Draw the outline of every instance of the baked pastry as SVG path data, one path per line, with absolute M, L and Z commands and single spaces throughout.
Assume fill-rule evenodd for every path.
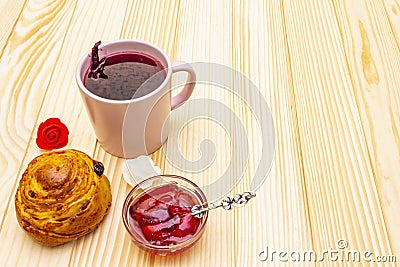
M 103 174 L 104 168 L 102 164 L 92 159 L 81 151 L 70 149 L 42 154 L 31 161 L 22 176 L 15 197 L 16 216 L 21 227 L 31 236 L 39 242 L 48 246 L 56 246 L 76 239 L 96 229 L 102 221 L 110 208 L 112 199 L 109 179 Z

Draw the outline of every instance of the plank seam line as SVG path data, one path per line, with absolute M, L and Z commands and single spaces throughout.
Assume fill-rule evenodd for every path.
M 304 164 L 303 159 L 303 151 L 301 142 L 300 138 L 299 125 L 298 113 L 297 112 L 296 95 L 294 91 L 293 72 L 293 68 L 289 45 L 288 42 L 287 26 L 283 0 L 280 4 L 281 6 L 282 18 L 283 28 L 287 54 L 287 59 L 290 67 L 288 71 L 289 73 L 289 83 L 292 85 L 291 88 L 294 110 L 293 114 L 295 118 L 295 125 L 296 133 L 295 133 L 297 141 L 300 157 L 300 170 L 302 179 L 304 184 L 304 188 L 303 192 L 305 197 L 306 205 L 306 209 L 305 211 L 307 215 L 308 220 L 307 222 L 311 237 L 311 245 L 314 250 L 315 247 L 314 242 L 314 238 L 313 229 L 311 224 L 310 211 L 310 203 L 307 188 L 307 182 L 305 178 Z
M 390 25 L 390 30 L 392 33 L 396 41 L 397 46 L 400 51 L 400 42 L 399 37 L 396 33 L 395 28 L 393 25 L 391 18 L 385 4 L 384 3 L 383 8 L 385 11 L 389 25 Z
M 5 44 L 2 49 L 0 53 L 0 57 L 1 59 L 3 55 L 6 47 L 7 47 L 7 44 L 9 44 L 11 37 L 13 34 L 15 30 L 16 26 L 18 22 L 22 16 L 23 13 L 26 8 L 28 0 L 26 0 L 23 5 L 21 9 L 21 11 L 18 16 L 16 20 L 15 20 L 11 30 L 6 40 Z
M 178 22 L 180 18 L 182 12 L 181 11 L 181 0 L 179 0 L 178 3 L 177 10 L 178 8 L 175 24 L 175 28 L 174 26 L 175 31 L 173 41 L 172 47 L 171 56 L 173 56 L 173 59 L 176 60 L 176 52 L 178 36 Z M 167 158 L 166 160 L 166 155 L 164 152 L 164 160 L 162 161 L 163 165 L 163 169 L 165 169 L 166 165 L 166 163 L 168 160 Z M 160 153 L 161 155 L 163 154 L 161 153 Z M 168 146 L 167 147 L 168 149 Z M 161 169 L 161 166 L 160 167 Z
M 388 242 L 389 248 L 390 253 L 392 253 L 392 244 L 391 239 L 387 231 L 387 224 L 386 219 L 384 215 L 381 203 L 381 197 L 378 191 L 377 182 L 377 176 L 374 164 L 372 158 L 370 148 L 369 149 L 367 138 L 365 134 L 365 128 L 360 115 L 360 104 L 356 97 L 355 88 L 355 83 L 354 78 L 351 71 L 350 63 L 343 46 L 342 48 L 342 52 L 344 56 L 345 60 L 346 67 L 350 80 L 352 88 L 351 93 L 354 97 L 357 108 L 357 117 L 360 123 L 360 129 L 363 139 L 361 140 L 365 146 L 367 152 L 367 156 L 370 168 L 372 173 L 373 179 L 375 186 L 375 190 L 377 198 L 378 203 L 380 208 L 380 214 L 382 218 L 384 225 L 384 232 L 386 236 L 386 241 Z M 338 14 L 337 5 L 332 3 L 335 14 L 335 19 L 336 19 L 342 42 L 344 45 L 344 34 L 340 26 L 340 22 Z
M 234 209 L 233 214 L 234 219 L 232 220 L 233 234 L 233 247 L 232 245 L 233 251 L 233 258 L 232 262 L 235 267 L 239 266 L 238 265 L 238 250 L 239 250 L 237 245 L 238 241 L 238 226 L 237 221 L 238 211 Z M 234 41 L 236 39 L 237 29 L 235 26 L 235 7 L 234 0 L 232 0 L 230 4 L 231 4 L 231 21 L 232 33 L 231 38 L 232 38 L 231 42 L 232 46 L 231 47 L 232 51 L 231 52 L 232 58 L 234 58 L 237 45 Z M 240 2 L 240 7 L 238 8 L 242 8 L 243 1 Z M 239 36 L 241 33 L 239 28 L 239 30 Z M 236 124 L 235 126 L 233 129 L 236 129 Z M 241 18 L 239 18 L 240 22 Z M 233 64 L 233 62 L 230 63 Z M 232 100 L 229 101 L 232 102 Z
M 10 39 L 13 34 L 14 30 L 24 11 L 27 5 L 27 1 L 25 1 L 20 13 L 14 23 L 12 30 L 6 40 L 5 45 L 2 50 L 0 54 L 0 59 L 1 59 L 4 53 L 5 49 L 10 41 Z M 14 195 L 11 195 L 7 202 L 5 211 L 9 210 L 10 202 L 15 198 L 11 197 Z M 2 231 L 3 225 L 7 214 L 3 214 L 5 215 L 1 218 L 0 227 L 0 232 Z M 19 181 L 18 176 L 12 188 L 12 192 L 15 192 L 17 183 Z M 24 154 L 22 158 L 22 162 L 23 162 L 27 154 L 27 150 L 26 148 Z M 22 163 L 18 169 L 17 174 L 21 173 L 22 167 L 23 169 Z M 33 132 L 32 132 L 29 139 L 29 144 L 32 138 L 33 134 Z

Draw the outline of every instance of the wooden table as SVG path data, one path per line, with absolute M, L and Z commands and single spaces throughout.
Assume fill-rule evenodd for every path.
M 385 261 L 400 261 L 400 129 L 400 2 L 396 0 L 334 1 L 311 0 L 307 1 L 212 1 L 156 1 L 0 0 L 0 114 L 1 118 L 0 161 L 0 266 L 265 266 L 269 264 L 307 266 L 377 266 L 383 263 L 326 258 L 322 261 L 296 260 L 296 255 L 312 250 L 320 257 L 325 250 L 371 252 L 370 258 Z M 131 188 L 122 178 L 123 159 L 109 155 L 97 143 L 74 79 L 77 62 L 99 40 L 106 42 L 123 38 L 141 39 L 158 45 L 174 60 L 219 63 L 237 70 L 251 79 L 268 103 L 275 121 L 276 147 L 273 164 L 269 176 L 257 192 L 257 197 L 245 207 L 231 211 L 216 210 L 211 213 L 205 234 L 195 247 L 175 257 L 156 257 L 142 251 L 131 242 L 121 222 L 121 208 L 125 197 Z M 53 248 L 43 247 L 27 236 L 18 225 L 14 209 L 14 196 L 19 180 L 29 161 L 45 151 L 38 149 L 35 141 L 38 125 L 49 117 L 59 117 L 70 129 L 70 140 L 67 147 L 82 150 L 103 163 L 112 186 L 113 204 L 108 216 L 96 231 L 71 243 Z M 202 139 L 211 139 L 216 145 L 217 157 L 207 170 L 197 174 L 189 174 L 167 161 L 163 148 L 150 156 L 164 172 L 186 176 L 198 183 L 210 181 L 221 174 L 230 163 L 231 145 L 228 134 L 215 121 L 197 120 L 186 125 L 182 131 L 181 152 L 190 161 L 200 157 L 199 146 Z M 249 154 L 247 170 L 232 193 L 245 191 L 258 163 L 260 143 L 251 113 L 244 103 L 235 101 L 233 96 L 198 84 L 192 97 L 218 100 L 228 106 L 239 116 L 248 134 Z M 249 104 L 255 106 L 258 100 L 247 94 Z M 189 116 L 191 111 L 182 107 L 180 113 Z M 171 131 L 180 130 L 174 128 L 177 122 L 171 120 Z

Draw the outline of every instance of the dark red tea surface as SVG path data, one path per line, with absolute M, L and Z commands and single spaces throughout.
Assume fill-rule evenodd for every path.
M 104 62 L 101 72 L 106 75 L 101 75 L 94 77 L 90 75 L 93 62 L 87 71 L 83 82 L 86 88 L 91 92 L 101 97 L 114 100 L 126 100 L 143 96 L 150 93 L 159 87 L 166 78 L 166 74 L 165 69 L 160 62 L 148 55 L 140 53 L 127 52 L 108 55 L 105 59 L 104 57 L 101 62 L 106 61 Z
M 150 190 L 133 202 L 129 208 L 129 221 L 132 229 L 145 238 L 151 245 L 167 246 L 181 243 L 191 238 L 197 231 L 202 220 L 191 215 L 191 208 L 199 202 L 192 193 L 185 189 L 172 184 L 168 184 Z

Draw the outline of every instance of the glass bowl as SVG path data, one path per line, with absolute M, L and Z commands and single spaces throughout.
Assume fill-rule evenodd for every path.
M 207 202 L 205 195 L 197 185 L 185 178 L 173 175 L 158 175 L 144 180 L 134 187 L 126 197 L 123 207 L 122 215 L 124 225 L 134 243 L 140 248 L 153 254 L 165 256 L 182 252 L 193 246 L 201 237 L 204 231 L 208 216 L 208 211 L 200 218 L 196 218 L 189 214 L 193 205 L 199 204 Z M 178 201 L 178 204 L 172 201 Z

